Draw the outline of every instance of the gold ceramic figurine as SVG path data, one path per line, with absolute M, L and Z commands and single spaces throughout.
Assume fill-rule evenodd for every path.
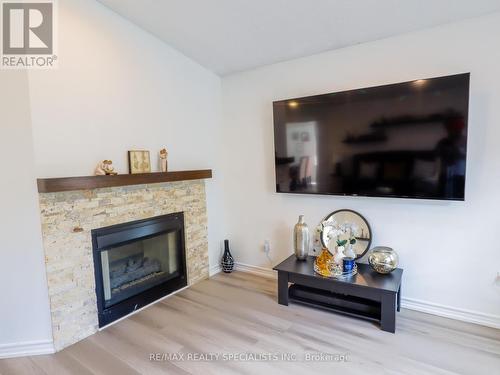
M 160 164 L 160 168 L 161 172 L 167 172 L 168 166 L 167 159 L 168 153 L 165 147 L 159 151 Z
M 112 161 L 110 160 L 103 160 L 96 166 L 95 170 L 95 174 L 96 176 L 103 175 L 117 175 L 117 172 L 114 171 L 114 167 L 112 165 Z

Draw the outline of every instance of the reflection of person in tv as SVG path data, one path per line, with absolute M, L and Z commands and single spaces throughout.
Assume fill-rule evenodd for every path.
M 463 117 L 456 117 L 448 119 L 444 124 L 447 132 L 447 136 L 439 141 L 436 147 L 436 153 L 440 161 L 440 168 L 439 185 L 442 194 L 447 197 L 454 197 L 463 195 L 465 180 L 466 141 L 466 138 L 464 134 L 465 124 Z

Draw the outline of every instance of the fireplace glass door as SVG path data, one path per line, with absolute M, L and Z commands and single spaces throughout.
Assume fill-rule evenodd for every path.
M 187 285 L 186 260 L 184 242 L 184 214 L 180 212 L 138 221 L 92 230 L 93 249 L 96 284 L 96 291 L 99 323 L 101 327 L 166 295 Z
M 101 251 L 101 259 L 104 297 L 104 307 L 108 307 L 144 291 L 178 276 L 180 268 L 177 245 L 179 232 L 173 231 L 137 241 L 124 245 Z

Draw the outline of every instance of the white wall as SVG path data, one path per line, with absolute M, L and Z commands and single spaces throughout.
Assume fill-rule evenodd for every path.
M 292 253 L 292 229 L 299 214 L 305 214 L 310 227 L 314 227 L 327 213 L 340 208 L 349 208 L 359 211 L 370 221 L 374 234 L 373 245 L 389 245 L 398 251 L 404 271 L 403 296 L 410 302 L 443 305 L 441 311 L 472 312 L 471 316 L 500 325 L 500 286 L 496 277 L 500 267 L 498 232 L 500 166 L 500 150 L 498 144 L 500 137 L 500 50 L 497 45 L 500 32 L 500 14 L 489 16 L 299 59 L 229 76 L 223 79 L 223 112 L 225 155 L 224 172 L 225 227 L 232 244 L 234 256 L 239 262 L 262 267 L 270 267 Z M 275 193 L 272 101 L 290 98 L 451 74 L 471 71 L 471 90 L 466 197 L 466 202 L 437 202 L 412 200 L 289 195 Z M 261 248 L 265 238 L 271 241 L 272 262 L 268 261 Z
M 128 173 L 127 149 L 150 149 L 153 168 L 157 168 L 157 152 L 165 145 L 169 151 L 169 168 L 173 170 L 214 168 L 214 178 L 207 181 L 209 244 L 212 264 L 216 263 L 220 248 L 222 224 L 218 212 L 221 208 L 217 152 L 220 138 L 220 78 L 98 3 L 86 0 L 64 0 L 59 2 L 59 67 L 53 70 L 25 71 L 0 71 L 0 105 L 2 116 L 0 131 L 0 154 L 4 162 L 0 190 L 0 224 L 1 232 L 0 293 L 3 302 L 0 311 L 0 356 L 13 354 L 45 352 L 50 348 L 52 339 L 36 188 L 36 177 L 91 175 L 98 160 L 112 159 L 119 173 Z
M 0 278 L 0 356 L 18 355 L 28 352 L 46 352 L 51 350 L 52 334 L 48 302 L 47 288 L 42 250 L 40 224 L 33 158 L 27 72 L 23 71 L 12 71 L 0 70 L 0 111 L 2 118 L 0 125 L 0 158 L 3 162 L 0 189 Z
M 217 168 L 217 142 L 220 138 L 220 78 L 97 2 L 85 0 L 65 0 L 59 2 L 59 68 L 49 71 L 29 71 L 36 173 L 40 177 L 75 176 L 93 174 L 95 166 L 102 159 L 112 159 L 118 173 L 128 173 L 127 150 L 136 149 L 150 150 L 153 170 L 157 170 L 158 151 L 165 146 L 169 152 L 169 170 L 214 168 L 214 178 L 207 181 L 210 254 L 218 254 L 221 237 L 219 230 L 221 226 L 217 212 L 220 207 L 217 182 L 220 178 Z

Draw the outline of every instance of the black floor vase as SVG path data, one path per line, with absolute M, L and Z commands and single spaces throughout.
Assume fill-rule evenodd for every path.
M 230 252 L 229 247 L 229 242 L 226 238 L 226 240 L 224 240 L 224 252 L 221 261 L 221 265 L 223 272 L 227 273 L 231 273 L 233 271 L 234 267 L 234 260 Z

